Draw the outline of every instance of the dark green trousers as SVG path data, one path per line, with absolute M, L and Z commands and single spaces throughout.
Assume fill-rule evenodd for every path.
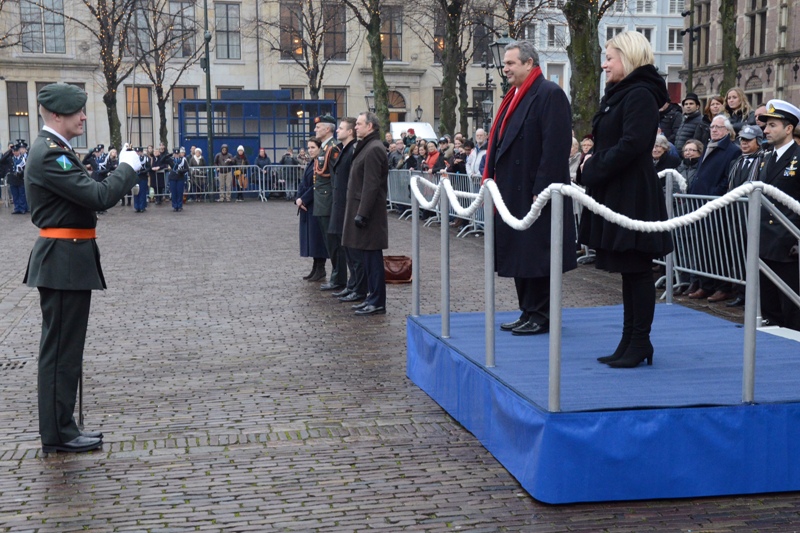
M 42 316 L 42 332 L 40 344 L 38 375 L 38 399 L 40 435 L 43 443 L 47 445 L 62 444 L 78 437 L 80 432 L 74 417 L 74 412 L 81 373 L 84 348 L 90 308 L 91 291 L 65 291 L 39 287 Z

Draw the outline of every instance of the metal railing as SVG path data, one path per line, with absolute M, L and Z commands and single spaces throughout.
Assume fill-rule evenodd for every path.
M 761 324 L 759 314 L 759 271 L 769 279 L 800 308 L 800 297 L 759 258 L 760 224 L 762 205 L 796 238 L 800 248 L 800 230 L 769 201 L 761 195 L 765 191 L 800 215 L 800 203 L 773 186 L 757 182 L 745 184 L 721 198 L 700 197 L 680 194 L 672 195 L 676 206 L 668 206 L 669 218 L 666 222 L 644 222 L 624 218 L 586 196 L 577 186 L 553 184 L 540 195 L 525 218 L 520 221 L 509 214 L 493 181 L 489 179 L 480 191 L 486 223 L 484 243 L 485 283 L 485 366 L 495 367 L 494 231 L 492 226 L 495 199 L 499 199 L 497 211 L 506 223 L 519 230 L 524 230 L 535 221 L 547 201 L 551 201 L 551 249 L 561 250 L 563 243 L 563 195 L 570 196 L 597 214 L 629 229 L 640 231 L 671 231 L 676 240 L 675 250 L 666 259 L 667 279 L 672 279 L 673 270 L 692 272 L 736 283 L 746 283 L 743 350 L 742 403 L 754 402 L 756 330 Z M 420 181 L 419 177 L 412 177 L 412 254 L 413 282 L 411 316 L 418 316 L 420 308 L 420 264 L 419 216 L 421 208 L 430 208 L 435 201 L 443 212 L 449 212 L 452 197 L 460 198 L 446 178 L 435 186 Z M 561 327 L 562 253 L 553 253 L 550 258 L 550 322 L 548 411 L 560 412 L 561 354 Z M 449 233 L 443 226 L 441 237 L 441 290 L 442 338 L 450 338 Z M 677 207 L 676 216 L 672 216 L 672 207 Z

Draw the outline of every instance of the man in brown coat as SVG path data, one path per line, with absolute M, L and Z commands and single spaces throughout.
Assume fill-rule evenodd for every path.
M 379 121 L 375 113 L 362 113 L 357 118 L 355 128 L 358 142 L 354 150 L 352 163 L 348 185 L 342 243 L 346 247 L 362 251 L 367 280 L 368 298 L 361 304 L 353 306 L 359 316 L 378 314 L 385 314 L 386 297 L 383 258 L 382 250 L 388 248 L 388 220 L 386 206 L 388 190 L 388 161 L 385 148 L 379 136 Z

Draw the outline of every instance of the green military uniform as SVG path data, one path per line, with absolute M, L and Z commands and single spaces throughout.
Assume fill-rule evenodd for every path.
M 317 219 L 332 266 L 331 275 L 328 282 L 320 287 L 324 290 L 344 289 L 347 281 L 347 271 L 345 255 L 341 245 L 339 236 L 328 233 L 332 209 L 333 196 L 332 166 L 340 154 L 340 149 L 334 135 L 322 143 L 321 150 L 314 164 L 314 211 L 313 216 Z M 335 127 L 336 121 L 331 115 L 323 115 L 315 119 L 316 123 L 328 123 Z
M 106 288 L 101 268 L 99 251 L 94 238 L 46 238 L 40 236 L 34 244 L 24 282 L 39 289 L 43 321 L 39 360 L 38 393 L 40 434 L 44 447 L 62 445 L 81 436 L 73 415 L 82 365 L 83 353 L 92 290 Z M 32 212 L 32 222 L 39 228 L 95 229 L 97 221 L 96 212 L 113 207 L 137 183 L 137 174 L 129 164 L 122 164 L 102 181 L 94 181 L 66 141 L 44 128 L 32 145 L 25 173 L 25 188 Z M 63 111 L 46 106 L 42 95 L 49 86 L 40 91 L 39 102 L 55 113 L 70 114 L 77 112 L 70 107 Z

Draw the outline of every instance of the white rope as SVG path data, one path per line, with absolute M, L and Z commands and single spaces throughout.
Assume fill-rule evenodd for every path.
M 410 185 L 412 192 L 417 198 L 422 209 L 433 209 L 437 205 L 442 189 L 447 195 L 453 210 L 460 216 L 470 216 L 479 208 L 486 193 L 491 194 L 497 211 L 505 223 L 512 228 L 521 231 L 530 227 L 539 217 L 543 209 L 555 191 L 572 198 L 594 213 L 626 229 L 644 232 L 666 232 L 695 223 L 715 211 L 723 208 L 750 194 L 755 188 L 761 188 L 763 193 L 800 215 L 800 202 L 773 186 L 762 182 L 748 182 L 722 196 L 708 202 L 693 212 L 665 221 L 646 221 L 636 220 L 615 212 L 587 195 L 582 188 L 573 184 L 552 184 L 539 194 L 527 214 L 521 220 L 512 215 L 505 204 L 494 180 L 486 180 L 477 194 L 454 191 L 448 178 L 443 177 L 438 185 L 431 182 L 420 176 L 412 176 Z M 433 199 L 429 202 L 420 191 L 418 181 L 430 189 L 435 189 Z M 466 208 L 460 207 L 457 197 L 474 198 L 473 202 Z M 681 189 L 685 191 L 685 179 L 681 185 Z
M 688 185 L 684 176 L 674 169 L 665 169 L 657 174 L 660 179 L 666 179 L 667 175 L 672 175 L 673 183 L 677 183 L 679 187 L 680 192 L 685 193 Z

